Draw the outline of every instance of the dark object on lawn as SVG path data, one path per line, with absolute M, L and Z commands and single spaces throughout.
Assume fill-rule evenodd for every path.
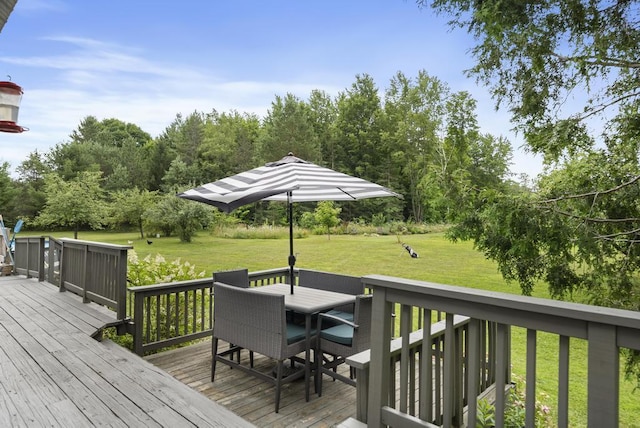
M 419 257 L 418 253 L 413 250 L 408 244 L 402 243 L 402 246 L 405 248 L 412 258 L 417 258 Z
M 147 244 L 150 245 L 154 242 L 147 239 Z

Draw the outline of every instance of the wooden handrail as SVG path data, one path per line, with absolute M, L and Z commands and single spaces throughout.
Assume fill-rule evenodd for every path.
M 375 316 L 372 321 L 372 340 L 369 366 L 366 421 L 370 426 L 379 427 L 391 421 L 413 425 L 419 420 L 424 426 L 435 421 L 436 425 L 459 426 L 463 423 L 459 413 L 465 396 L 469 421 L 475 420 L 478 395 L 483 387 L 482 376 L 492 369 L 496 392 L 510 384 L 510 334 L 512 326 L 526 329 L 527 361 L 525 410 L 528 426 L 535 423 L 536 350 L 537 330 L 557 335 L 559 339 L 558 388 L 558 426 L 567 426 L 569 410 L 568 394 L 570 341 L 573 337 L 588 341 L 588 374 L 586 388 L 587 396 L 588 426 L 618 426 L 620 347 L 640 351 L 640 312 L 630 311 L 458 287 L 379 275 L 363 276 L 364 285 L 373 289 Z M 442 370 L 444 379 L 442 397 L 430 396 L 433 386 L 429 375 L 440 371 L 431 363 L 440 360 L 432 357 L 431 338 L 423 333 L 420 383 L 407 390 L 418 398 L 420 411 L 416 414 L 396 403 L 391 394 L 392 362 L 399 357 L 391 354 L 390 342 L 391 307 L 401 305 L 403 313 L 409 313 L 416 308 L 425 311 L 424 319 L 430 319 L 432 311 L 444 311 L 446 315 L 444 339 L 445 347 Z M 412 339 L 409 326 L 400 326 L 401 338 L 395 339 L 401 346 L 399 358 L 404 359 L 414 351 L 416 339 Z M 503 426 L 507 402 L 504 394 L 498 392 L 495 396 L 496 426 Z M 463 342 L 458 334 L 455 319 L 456 314 L 467 317 Z M 438 414 L 430 411 L 440 400 L 443 406 L 442 421 L 437 421 Z

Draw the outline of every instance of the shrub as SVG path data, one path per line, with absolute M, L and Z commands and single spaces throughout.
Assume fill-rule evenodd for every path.
M 206 275 L 204 271 L 196 273 L 195 266 L 187 262 L 182 263 L 179 259 L 168 261 L 158 253 L 154 256 L 149 255 L 140 260 L 135 250 L 128 250 L 127 277 L 130 287 L 202 278 Z M 175 314 L 175 305 L 165 305 L 159 306 L 161 311 L 157 312 L 155 304 L 150 308 L 151 318 L 149 325 L 152 335 L 157 334 L 162 337 L 172 337 L 180 334 L 180 331 L 174 331 L 176 322 L 165 322 L 168 320 L 184 319 L 180 314 Z M 114 328 L 104 330 L 104 336 L 118 344 L 131 350 L 133 349 L 133 337 L 129 334 L 118 336 Z M 172 331 L 154 331 L 158 325 L 163 329 Z M 133 301 L 128 303 L 133 306 Z M 160 317 L 160 323 L 156 322 Z M 204 323 L 207 320 L 199 320 Z M 137 322 L 146 322 L 141 320 Z
M 505 408 L 504 423 L 505 427 L 524 427 L 526 415 L 525 409 L 524 380 L 514 375 L 515 382 L 513 388 L 510 388 L 508 392 L 506 410 Z M 476 428 L 490 428 L 495 426 L 495 406 L 485 400 L 478 401 Z M 541 428 L 554 426 L 554 422 L 551 416 L 550 408 L 536 399 L 535 408 L 535 426 Z M 546 394 L 540 394 L 543 399 L 550 399 Z
M 206 272 L 195 273 L 195 266 L 187 262 L 183 262 L 179 259 L 170 262 L 158 253 L 153 257 L 149 255 L 140 260 L 135 250 L 128 250 L 127 273 L 127 278 L 130 286 L 138 286 L 179 281 L 185 280 L 203 278 Z

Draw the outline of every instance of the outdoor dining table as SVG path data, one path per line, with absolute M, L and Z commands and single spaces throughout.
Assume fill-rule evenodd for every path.
M 292 295 L 290 284 L 280 283 L 270 285 L 255 287 L 256 291 L 285 295 L 285 308 L 304 315 L 305 319 L 306 346 L 305 355 L 305 395 L 306 401 L 309 401 L 309 383 L 311 372 L 311 365 L 310 358 L 311 346 L 312 316 L 321 312 L 329 310 L 339 306 L 354 303 L 356 296 L 352 295 L 306 287 L 294 287 L 294 292 Z M 317 389 L 318 379 L 318 372 L 316 369 L 315 374 L 315 384 Z

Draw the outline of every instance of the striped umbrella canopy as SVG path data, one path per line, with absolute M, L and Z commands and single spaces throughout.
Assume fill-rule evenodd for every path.
M 290 153 L 281 160 L 203 185 L 178 194 L 179 197 L 213 205 L 225 212 L 229 212 L 241 206 L 262 200 L 273 201 L 286 201 L 289 205 L 290 253 L 289 257 L 290 277 L 293 292 L 295 258 L 293 250 L 292 202 L 329 201 L 350 201 L 369 198 L 395 196 L 402 196 L 380 185 L 302 160 Z

